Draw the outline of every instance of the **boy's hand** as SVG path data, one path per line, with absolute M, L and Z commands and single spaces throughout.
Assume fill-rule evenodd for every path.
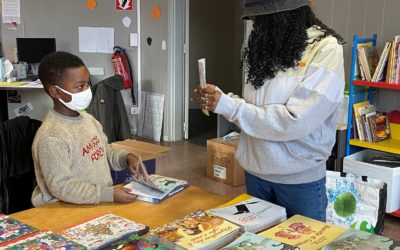
M 129 193 L 131 190 L 126 188 L 122 188 L 116 187 L 114 189 L 114 202 L 117 203 L 127 203 L 132 202 L 136 200 L 136 195 Z
M 126 163 L 127 161 L 129 171 L 134 175 L 138 174 L 137 173 L 137 166 L 139 161 L 138 157 L 130 153 L 129 153 L 126 158 Z

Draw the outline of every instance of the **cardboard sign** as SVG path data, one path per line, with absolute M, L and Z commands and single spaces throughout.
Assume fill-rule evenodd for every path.
M 133 9 L 133 5 L 132 0 L 115 0 L 116 6 L 116 10 L 119 11 L 132 11 Z

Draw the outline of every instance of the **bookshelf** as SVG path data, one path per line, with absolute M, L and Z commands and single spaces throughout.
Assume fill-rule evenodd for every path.
M 400 84 L 392 84 L 381 82 L 374 82 L 359 80 L 355 80 L 355 70 L 357 66 L 356 62 L 357 58 L 357 48 L 359 43 L 372 43 L 372 46 L 376 46 L 377 35 L 375 33 L 372 37 L 366 38 L 361 38 L 356 35 L 353 36 L 353 42 L 350 79 L 349 97 L 348 122 L 346 140 L 346 150 L 345 155 L 347 156 L 363 149 L 368 149 L 386 152 L 396 154 L 400 154 L 400 124 L 390 123 L 391 138 L 377 143 L 372 143 L 356 139 L 353 138 L 353 104 L 361 101 L 368 100 L 372 103 L 374 90 L 383 89 L 400 90 Z M 400 209 L 392 214 L 393 216 L 400 217 Z M 357 91 L 356 87 L 360 89 L 364 88 L 368 91 Z

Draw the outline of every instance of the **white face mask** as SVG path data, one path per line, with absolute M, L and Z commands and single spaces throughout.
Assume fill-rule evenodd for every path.
M 92 99 L 92 93 L 90 87 L 87 89 L 81 92 L 77 93 L 71 93 L 67 91 L 56 85 L 57 88 L 59 89 L 63 92 L 70 95 L 71 97 L 71 101 L 67 103 L 61 99 L 58 100 L 63 104 L 63 105 L 72 110 L 76 111 L 86 109 L 89 105 Z

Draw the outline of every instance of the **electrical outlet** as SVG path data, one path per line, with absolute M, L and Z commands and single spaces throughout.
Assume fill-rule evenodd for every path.
M 104 68 L 99 68 L 92 67 L 88 68 L 90 75 L 104 75 Z

